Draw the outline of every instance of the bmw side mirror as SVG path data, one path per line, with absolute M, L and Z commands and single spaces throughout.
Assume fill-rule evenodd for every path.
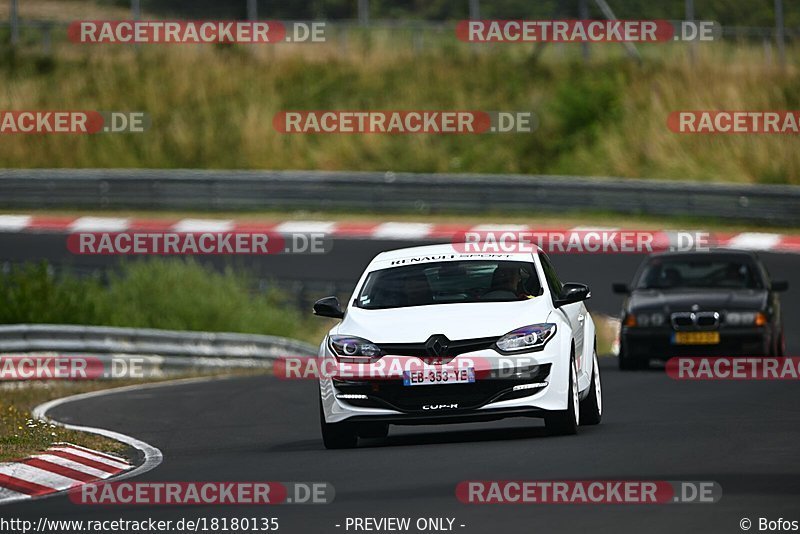
M 591 297 L 591 294 L 588 286 L 578 283 L 565 283 L 562 288 L 561 294 L 555 301 L 555 306 L 560 307 L 569 304 L 583 301 Z
M 313 306 L 313 311 L 315 315 L 319 316 L 335 318 L 344 318 L 344 312 L 341 307 L 337 297 L 333 296 L 329 296 L 315 302 Z
M 777 292 L 782 292 L 788 290 L 789 286 L 788 281 L 773 281 L 771 284 L 771 290 Z
M 628 285 L 624 283 L 613 283 L 612 286 L 612 291 L 617 294 L 630 294 L 630 289 Z

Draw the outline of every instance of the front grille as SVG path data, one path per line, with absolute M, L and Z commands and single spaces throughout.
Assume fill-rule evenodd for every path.
M 672 324 L 676 329 L 681 328 L 690 328 L 694 325 L 694 321 L 691 313 L 673 313 L 672 316 Z
M 719 325 L 719 314 L 716 312 L 697 312 L 696 317 L 697 327 L 715 327 Z
M 381 343 L 377 345 L 388 355 L 417 357 L 428 364 L 442 364 L 447 363 L 459 355 L 492 348 L 498 337 L 492 337 L 455 340 L 449 340 L 443 336 L 432 336 L 424 343 Z M 442 345 L 436 346 L 433 342 L 436 337 L 441 338 Z
M 458 404 L 458 410 L 473 410 L 495 401 L 526 397 L 539 392 L 545 387 L 514 391 L 513 386 L 546 381 L 550 373 L 551 364 L 543 364 L 523 378 L 494 378 L 478 379 L 473 383 L 442 385 L 404 386 L 402 380 L 378 380 L 354 382 L 350 381 L 334 381 L 334 385 L 338 391 L 344 394 L 360 394 L 367 395 L 368 399 L 347 399 L 347 403 L 360 407 L 387 408 L 407 413 L 430 413 L 423 410 L 423 406 L 441 404 Z
M 671 322 L 675 330 L 695 330 L 714 329 L 719 326 L 719 320 L 720 316 L 718 312 L 714 311 L 704 311 L 700 312 L 677 312 L 671 314 Z

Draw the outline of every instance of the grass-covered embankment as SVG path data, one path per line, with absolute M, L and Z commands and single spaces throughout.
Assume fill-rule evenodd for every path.
M 30 50 L 12 53 L 6 49 L 0 65 L 0 109 L 79 109 L 147 111 L 153 121 L 150 130 L 141 134 L 55 135 L 5 135 L 0 146 L 0 167 L 151 167 L 376 170 L 443 172 L 578 174 L 763 183 L 800 183 L 800 152 L 794 135 L 679 135 L 667 130 L 666 119 L 670 111 L 687 109 L 766 110 L 797 109 L 800 104 L 800 75 L 795 48 L 788 48 L 789 66 L 783 71 L 767 63 L 762 46 L 699 43 L 695 64 L 688 62 L 685 49 L 672 44 L 640 46 L 644 59 L 641 65 L 622 57 L 617 45 L 595 45 L 591 63 L 579 62 L 576 46 L 549 46 L 539 61 L 532 59 L 530 47 L 509 45 L 489 47 L 459 43 L 444 33 L 415 51 L 406 42 L 355 33 L 346 38 L 316 45 L 276 45 L 265 48 L 218 46 L 84 46 L 59 43 L 52 58 L 43 58 Z M 441 135 L 281 135 L 274 130 L 271 119 L 278 111 L 295 109 L 435 109 L 534 110 L 540 118 L 540 129 L 533 134 Z
M 74 277 L 67 273 L 55 274 L 45 263 L 14 268 L 0 275 L 0 324 L 25 323 L 74 324 L 168 329 L 181 330 L 269 334 L 315 341 L 323 322 L 304 315 L 278 291 L 256 292 L 253 281 L 246 275 L 229 270 L 220 273 L 194 261 L 153 259 L 122 264 L 119 271 L 108 275 L 106 279 Z

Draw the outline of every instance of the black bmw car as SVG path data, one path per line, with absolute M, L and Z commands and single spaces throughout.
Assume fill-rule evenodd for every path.
M 772 281 L 765 267 L 756 254 L 751 252 L 718 250 L 707 252 L 679 253 L 673 252 L 654 254 L 648 257 L 636 272 L 631 286 L 621 283 L 612 284 L 614 292 L 628 295 L 624 301 L 621 318 L 619 365 L 622 370 L 648 367 L 650 360 L 665 360 L 675 356 L 783 356 L 784 340 L 779 297 L 777 293 L 788 289 L 788 282 Z

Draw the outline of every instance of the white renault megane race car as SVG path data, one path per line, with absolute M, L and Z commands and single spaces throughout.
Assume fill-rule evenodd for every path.
M 359 438 L 387 437 L 389 424 L 432 424 L 491 420 L 518 416 L 543 417 L 547 428 L 553 434 L 575 434 L 579 425 L 599 424 L 602 411 L 601 385 L 596 353 L 595 326 L 583 302 L 591 296 L 585 284 L 561 283 L 548 257 L 541 251 L 505 254 L 460 252 L 456 245 L 435 245 L 384 252 L 375 257 L 363 273 L 344 311 L 334 296 L 315 302 L 314 314 L 342 319 L 327 335 L 319 348 L 320 376 L 320 419 L 324 443 L 327 448 L 354 447 Z

